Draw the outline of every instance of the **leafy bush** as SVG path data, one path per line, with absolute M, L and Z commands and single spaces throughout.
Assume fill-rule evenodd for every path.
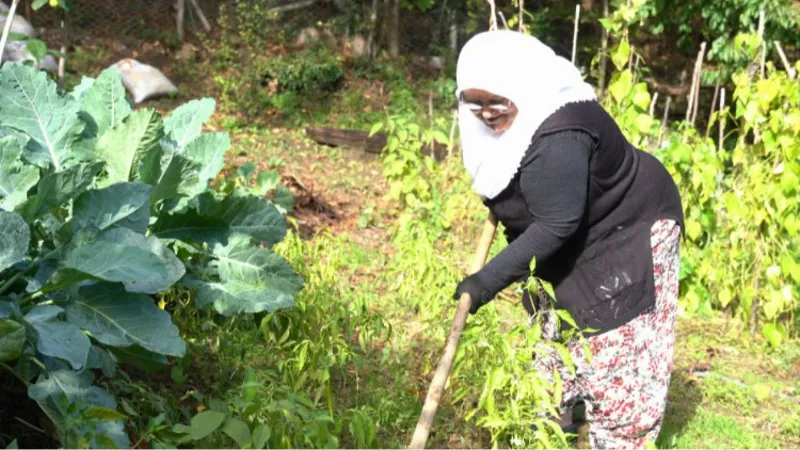
M 681 191 L 686 219 L 685 229 L 688 239 L 682 250 L 681 285 L 681 304 L 687 313 L 708 315 L 713 309 L 724 310 L 754 325 L 760 320 L 763 324 L 760 330 L 771 345 L 778 346 L 788 336 L 797 333 L 792 317 L 798 313 L 800 275 L 800 251 L 797 195 L 800 188 L 800 144 L 800 86 L 769 62 L 765 79 L 741 69 L 733 75 L 735 86 L 733 104 L 716 113 L 709 127 L 719 127 L 721 122 L 727 127 L 726 139 L 721 143 L 686 124 L 680 124 L 673 130 L 662 132 L 662 124 L 646 111 L 651 97 L 644 83 L 633 83 L 634 74 L 622 63 L 610 86 L 605 103 L 631 141 L 643 148 L 650 149 L 665 165 L 675 179 Z M 738 35 L 735 40 L 755 61 L 761 43 L 758 35 Z M 624 40 L 612 53 L 624 52 Z
M 96 80 L 86 78 L 70 94 L 60 94 L 47 75 L 27 66 L 6 63 L 0 71 L 0 259 L 0 362 L 28 386 L 28 392 L 55 424 L 60 441 L 66 446 L 130 446 L 114 397 L 92 383 L 95 369 L 112 378 L 119 362 L 145 367 L 164 366 L 168 356 L 182 357 L 186 346 L 168 313 L 158 307 L 154 298 L 180 286 L 194 291 L 196 308 L 212 308 L 224 316 L 290 308 L 303 283 L 286 260 L 269 250 L 286 235 L 285 218 L 272 202 L 242 188 L 220 193 L 210 189 L 210 182 L 220 172 L 230 141 L 226 133 L 202 133 L 202 127 L 215 111 L 212 99 L 194 100 L 164 117 L 149 108 L 132 111 L 116 69 L 107 69 Z

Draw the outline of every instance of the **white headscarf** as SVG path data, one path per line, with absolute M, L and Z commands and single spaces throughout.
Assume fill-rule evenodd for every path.
M 465 106 L 459 106 L 459 124 L 464 164 L 472 177 L 474 191 L 486 198 L 493 198 L 505 189 L 516 173 L 535 133 L 544 120 L 561 107 L 572 102 L 595 100 L 596 96 L 591 84 L 584 82 L 578 69 L 569 61 L 555 54 L 553 50 L 534 37 L 513 31 L 500 30 L 478 33 L 466 43 L 459 56 L 457 67 L 457 95 L 468 89 L 481 89 L 510 99 L 517 107 L 519 112 L 511 127 L 503 133 L 496 133 L 485 125 Z

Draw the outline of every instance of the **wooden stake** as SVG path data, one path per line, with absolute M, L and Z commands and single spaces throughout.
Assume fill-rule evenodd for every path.
M 193 8 L 197 14 L 206 33 L 209 33 L 211 30 L 211 26 L 201 8 L 197 2 L 197 0 L 189 0 L 190 4 Z
M 779 41 L 773 41 L 774 44 L 779 54 L 781 60 L 786 70 L 789 75 L 790 79 L 794 79 L 797 75 L 796 68 L 792 67 Z
M 66 55 L 68 48 L 68 39 L 67 16 L 67 11 L 62 9 L 62 19 L 61 24 L 63 32 L 62 43 L 60 50 L 60 54 L 58 64 L 58 83 L 61 90 L 65 89 L 65 75 Z
M 458 122 L 458 109 L 454 109 L 452 115 L 452 123 L 449 136 L 448 149 L 447 148 L 448 153 L 448 157 L 452 156 L 452 152 L 454 147 L 455 139 L 455 132 Z
M 576 4 L 575 10 L 574 31 L 573 35 L 572 58 L 572 63 L 575 64 L 576 62 L 577 43 L 579 27 L 580 13 L 580 4 Z
M 715 110 L 718 97 L 720 88 L 720 80 L 719 77 L 716 83 L 713 97 L 710 110 L 709 117 L 708 121 L 709 125 L 706 132 L 706 138 L 710 135 L 711 128 L 710 126 L 712 119 Z
M 601 27 L 601 43 L 598 82 L 598 89 L 601 97 L 604 96 L 605 88 L 608 57 L 607 52 L 609 36 L 605 27 Z M 609 14 L 609 0 L 603 0 L 603 17 L 608 20 Z
M 524 24 L 523 26 L 524 18 L 524 0 L 518 0 L 519 2 L 519 14 L 518 18 L 519 22 L 518 30 L 521 32 L 524 32 Z
M 693 124 L 692 118 L 692 114 L 695 108 L 695 101 L 696 97 L 699 92 L 700 77 L 706 46 L 706 42 L 702 42 L 698 54 L 695 65 L 693 74 L 691 87 L 687 98 L 688 102 L 685 120 L 689 122 L 690 120 Z
M 669 111 L 671 104 L 671 96 L 668 96 L 666 102 L 662 120 L 662 130 L 666 129 L 668 121 Z
M 722 152 L 723 148 L 723 144 L 725 123 L 725 117 L 722 113 L 720 116 L 719 129 L 719 136 L 718 151 Z M 726 92 L 723 86 L 720 93 L 720 111 L 721 113 L 725 110 Z
M 13 0 L 10 6 L 6 19 L 4 28 L 2 33 L 2 37 L 0 37 L 0 66 L 2 63 L 2 58 L 7 41 L 18 4 L 19 4 L 19 0 Z
M 761 61 L 760 66 L 760 75 L 762 79 L 765 78 L 766 47 L 766 41 L 763 40 L 765 25 L 765 12 L 763 8 L 759 11 L 759 17 L 758 34 L 762 41 Z
M 666 131 L 668 124 L 668 120 L 669 112 L 671 104 L 671 96 L 668 96 L 665 106 L 659 137 L 658 141 L 657 148 L 660 148 L 662 143 L 664 134 Z
M 430 122 L 430 128 L 432 134 L 435 126 L 434 122 L 433 101 L 433 92 L 432 89 L 429 93 L 428 109 Z M 434 139 L 431 133 L 430 147 L 430 152 L 432 159 L 434 156 Z
M 176 23 L 179 41 L 184 41 L 184 29 L 185 7 L 185 0 L 177 0 L 176 6 L 177 10 L 176 15 Z
M 457 349 L 462 332 L 465 326 L 471 303 L 470 295 L 466 293 L 460 297 L 453 323 L 450 329 L 443 355 L 435 371 L 433 380 L 428 391 L 422 412 L 410 443 L 409 448 L 414 449 L 421 449 L 425 447 L 439 402 L 443 393 Z M 477 250 L 470 269 L 471 274 L 481 269 L 484 265 L 496 231 L 497 219 L 490 213 L 484 226 Z
M 509 28 L 508 24 L 502 12 L 503 11 L 498 11 L 498 14 L 503 24 L 505 29 L 508 30 Z
M 658 92 L 655 92 L 652 99 L 649 109 L 649 112 L 650 116 L 654 116 L 655 108 L 659 94 Z
M 493 31 L 497 30 L 496 9 L 494 0 L 487 0 L 490 6 L 489 30 L 489 31 Z

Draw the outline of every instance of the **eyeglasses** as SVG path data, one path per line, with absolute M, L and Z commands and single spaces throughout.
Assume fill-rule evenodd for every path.
M 473 102 L 467 102 L 464 97 L 464 92 L 460 92 L 458 99 L 459 103 L 467 108 L 474 113 L 482 113 L 484 109 L 488 109 L 493 115 L 497 115 L 507 113 L 511 108 L 511 101 L 507 100 L 504 102 L 496 102 L 484 104 Z

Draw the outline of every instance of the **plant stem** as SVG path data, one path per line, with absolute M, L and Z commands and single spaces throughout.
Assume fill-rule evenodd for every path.
M 17 7 L 20 0 L 13 0 L 7 15 L 2 35 L 0 39 L 0 67 L 2 64 L 2 59 L 4 51 L 8 38 Z
M 0 295 L 4 294 L 6 290 L 10 288 L 15 282 L 21 278 L 23 274 L 22 272 L 18 272 L 8 280 L 1 286 L 0 287 Z
M 40 428 L 32 424 L 17 416 L 13 417 L 19 422 L 35 431 L 36 431 L 47 436 L 50 436 L 47 432 Z
M 29 382 L 20 376 L 14 369 L 3 362 L 0 362 L 0 366 L 20 381 L 26 386 L 26 389 L 29 385 Z

